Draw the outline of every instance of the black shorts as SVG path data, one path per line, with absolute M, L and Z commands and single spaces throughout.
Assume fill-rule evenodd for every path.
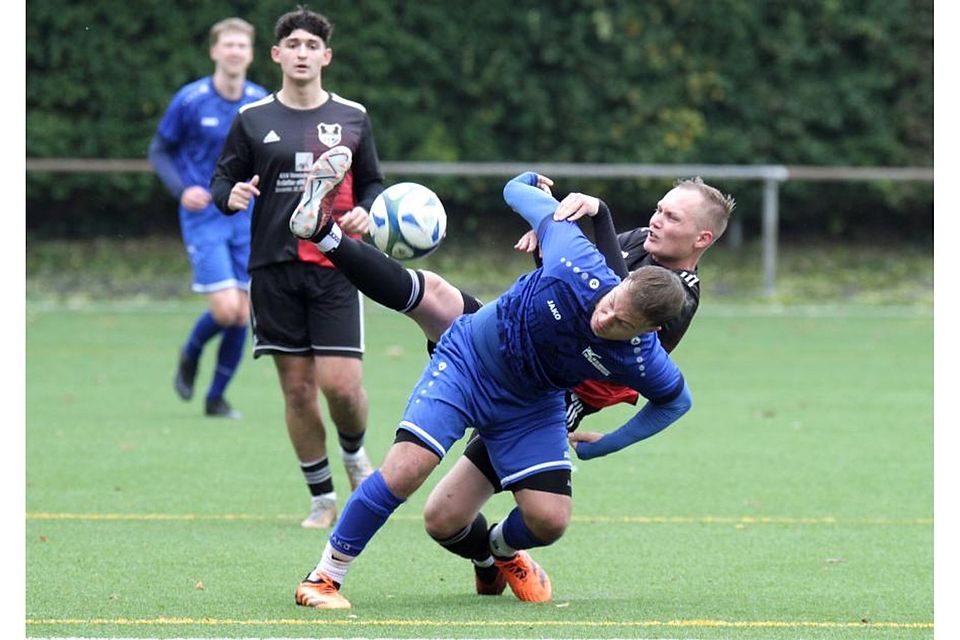
M 363 358 L 363 324 L 361 295 L 339 270 L 298 261 L 273 264 L 258 268 L 251 273 L 250 294 L 254 357 L 269 355 L 335 356 Z

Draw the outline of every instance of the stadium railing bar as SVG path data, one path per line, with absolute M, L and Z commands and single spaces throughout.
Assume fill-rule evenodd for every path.
M 854 167 L 759 165 L 686 165 L 542 163 L 476 162 L 407 162 L 385 161 L 381 163 L 385 175 L 490 176 L 509 177 L 528 170 L 555 177 L 606 178 L 669 178 L 700 176 L 705 179 L 760 180 L 763 184 L 762 245 L 763 294 L 767 296 L 775 296 L 779 210 L 779 184 L 788 180 L 803 181 L 907 181 L 934 182 L 933 167 Z M 139 173 L 154 171 L 147 160 L 133 159 L 40 158 L 27 158 L 26 172 L 73 173 Z

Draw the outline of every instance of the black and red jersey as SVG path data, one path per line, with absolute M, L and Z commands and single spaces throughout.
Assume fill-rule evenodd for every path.
M 288 222 L 303 193 L 307 172 L 318 157 L 332 147 L 343 145 L 349 147 L 353 154 L 352 167 L 344 179 L 334 206 L 335 218 L 359 205 L 368 210 L 384 185 L 371 124 L 364 106 L 331 93 L 320 107 L 304 110 L 291 108 L 281 103 L 275 93 L 241 108 L 233 122 L 211 182 L 211 192 L 218 207 L 228 215 L 227 200 L 235 183 L 259 176 L 260 197 L 256 198 L 251 221 L 251 250 L 248 269 L 252 270 L 266 265 L 298 260 L 335 268 L 312 243 L 297 239 L 290 232 Z

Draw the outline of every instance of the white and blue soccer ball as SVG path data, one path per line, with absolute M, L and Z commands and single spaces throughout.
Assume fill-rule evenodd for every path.
M 423 257 L 436 249 L 446 232 L 446 213 L 438 196 L 428 188 L 416 183 L 406 182 L 392 185 L 383 191 L 374 201 L 369 211 L 370 231 L 374 246 L 394 258 L 404 260 Z

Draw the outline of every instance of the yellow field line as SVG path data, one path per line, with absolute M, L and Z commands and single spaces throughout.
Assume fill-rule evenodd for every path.
M 816 628 L 839 629 L 843 628 L 886 629 L 933 629 L 933 623 L 922 622 L 806 621 L 748 621 L 703 619 L 691 620 L 589 621 L 542 621 L 520 620 L 498 621 L 428 620 L 362 620 L 341 618 L 240 620 L 231 619 L 159 617 L 150 619 L 105 618 L 85 619 L 56 619 L 26 618 L 26 625 L 53 625 L 57 626 L 78 625 L 159 626 L 168 625 L 239 626 L 285 626 L 334 625 L 364 627 L 400 626 L 453 627 L 555 627 L 620 628 L 690 627 L 707 628 Z
M 607 516 L 573 515 L 572 522 L 587 524 L 686 524 L 709 525 L 907 525 L 933 525 L 933 518 L 846 518 L 826 516 L 821 517 L 759 516 Z M 296 515 L 234 514 L 109 513 L 72 513 L 26 512 L 26 520 L 61 521 L 287 521 L 299 519 Z M 422 516 L 400 514 L 393 516 L 392 520 L 420 521 Z

